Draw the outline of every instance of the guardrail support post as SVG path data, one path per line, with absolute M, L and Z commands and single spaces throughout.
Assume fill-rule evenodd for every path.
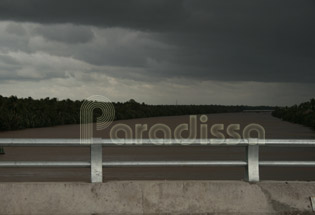
M 102 162 L 102 146 L 101 144 L 96 142 L 97 141 L 93 141 L 90 148 L 91 154 L 91 181 L 92 183 L 96 183 L 103 182 Z
M 259 145 L 257 144 L 253 145 L 248 145 L 246 149 L 247 159 L 246 178 L 247 181 L 252 182 L 258 182 L 259 180 Z

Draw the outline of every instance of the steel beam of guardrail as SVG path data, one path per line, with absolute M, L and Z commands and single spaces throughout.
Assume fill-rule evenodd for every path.
M 315 167 L 315 161 L 259 161 L 259 147 L 271 146 L 282 147 L 315 147 L 315 139 L 267 139 L 263 140 L 253 139 L 242 139 L 238 140 L 232 139 L 210 139 L 206 140 L 202 139 L 185 140 L 163 139 L 144 139 L 140 141 L 130 139 L 126 140 L 122 139 L 118 140 L 105 139 L 97 138 L 93 139 L 93 144 L 81 144 L 79 139 L 30 139 L 0 138 L 0 147 L 33 146 L 57 146 L 90 147 L 91 155 L 90 161 L 82 162 L 60 161 L 56 162 L 52 161 L 0 161 L 0 168 L 9 167 L 68 167 L 91 168 L 91 183 L 103 182 L 103 178 L 102 167 L 149 167 L 164 166 L 168 167 L 179 166 L 237 166 L 246 167 L 246 179 L 250 182 L 255 182 L 259 181 L 259 166 L 290 166 Z M 246 147 L 246 155 L 247 159 L 244 161 L 109 161 L 103 162 L 102 157 L 102 147 L 111 146 L 123 147 L 126 146 L 180 146 L 201 146 L 237 146 Z

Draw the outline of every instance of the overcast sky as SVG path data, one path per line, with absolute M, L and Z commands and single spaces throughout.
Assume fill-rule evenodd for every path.
M 38 98 L 49 97 L 81 99 L 94 95 L 103 95 L 114 101 L 125 101 L 133 98 L 140 102 L 155 104 L 182 104 L 237 104 L 260 105 L 290 105 L 308 100 L 315 96 L 315 0 L 309 0 L 240 0 L 203 0 L 157 0 L 115 0 L 111 1 L 101 0 L 97 1 L 59 0 L 0 0 L 0 94 L 6 96 L 13 95 Z

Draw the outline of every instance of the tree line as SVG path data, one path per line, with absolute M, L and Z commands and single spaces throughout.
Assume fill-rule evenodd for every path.
M 80 124 L 80 108 L 84 100 L 72 100 L 68 99 L 64 100 L 59 100 L 56 98 L 52 98 L 34 99 L 30 97 L 26 98 L 18 98 L 15 96 L 6 97 L 0 96 L 0 130 L 15 130 L 28 128 L 45 127 L 69 124 Z M 251 106 L 237 105 L 233 106 L 215 105 L 151 105 L 143 103 L 139 103 L 132 99 L 128 100 L 130 101 L 113 103 L 115 110 L 115 120 L 164 116 L 188 115 L 195 114 L 228 113 L 229 112 L 241 112 L 249 109 L 253 110 L 258 109 L 273 109 L 273 107 L 263 106 Z M 94 120 L 101 115 L 100 109 L 96 109 L 94 115 Z
M 310 101 L 305 102 L 298 105 L 294 105 L 290 107 L 276 107 L 272 114 L 274 116 L 284 120 L 287 121 L 304 125 L 312 128 L 315 129 L 315 99 L 311 99 Z

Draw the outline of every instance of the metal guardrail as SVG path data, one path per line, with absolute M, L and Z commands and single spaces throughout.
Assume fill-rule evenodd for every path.
M 242 139 L 238 140 L 232 139 L 227 139 L 223 140 L 219 139 L 205 139 L 181 140 L 181 141 L 170 139 L 156 139 L 154 140 L 144 139 L 140 142 L 137 140 L 121 140 L 101 139 L 99 138 L 93 139 L 93 144 L 89 145 L 80 143 L 80 139 L 16 139 L 0 138 L 0 147 L 35 146 L 59 146 L 90 147 L 90 153 L 91 151 L 90 161 L 83 162 L 81 161 L 61 161 L 57 162 L 49 161 L 0 161 L 0 168 L 9 167 L 70 167 L 91 168 L 91 182 L 94 183 L 103 181 L 102 167 L 132 167 L 181 166 L 235 166 L 246 167 L 246 180 L 250 182 L 255 182 L 259 181 L 259 166 L 300 166 L 315 167 L 315 161 L 259 161 L 259 147 L 266 147 L 270 146 L 281 147 L 315 147 L 315 139 L 267 139 L 263 140 L 253 139 Z M 102 147 L 111 146 L 116 146 L 120 147 L 129 146 L 174 146 L 178 145 L 201 146 L 239 146 L 246 147 L 246 161 L 109 161 L 103 162 L 102 157 Z

